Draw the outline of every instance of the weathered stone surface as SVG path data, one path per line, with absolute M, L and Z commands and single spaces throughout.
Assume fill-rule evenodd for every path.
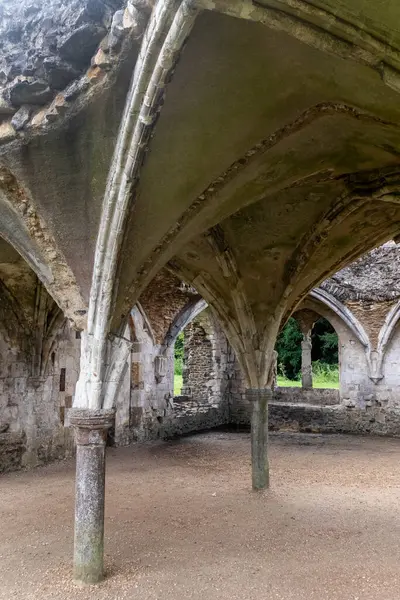
M 123 0 L 49 0 L 48 2 L 23 0 L 17 3 L 12 0 L 4 0 L 1 7 L 0 18 L 0 90 L 6 91 L 15 107 L 25 103 L 44 104 L 52 98 L 49 90 L 62 90 L 73 80 L 79 78 L 88 66 L 97 47 L 110 25 L 115 11 L 122 6 Z M 15 88 L 12 81 L 21 76 L 32 78 L 29 86 Z
M 43 60 L 43 67 L 46 74 L 49 85 L 52 89 L 61 90 L 67 87 L 70 82 L 78 77 L 79 71 L 75 69 L 69 64 L 56 57 L 49 57 Z
M 64 90 L 63 95 L 67 101 L 72 101 L 76 99 L 82 92 L 86 91 L 89 87 L 90 83 L 87 77 L 82 78 L 73 82 Z
M 47 110 L 43 109 L 35 113 L 31 121 L 30 125 L 33 127 L 38 127 L 44 124 L 45 124 L 45 119 L 47 114 Z
M 246 400 L 250 403 L 251 417 L 251 441 L 252 463 L 252 485 L 254 490 L 261 490 L 269 486 L 268 440 L 268 406 L 272 396 L 272 389 L 245 389 Z
M 0 116 L 8 116 L 12 115 L 17 111 L 16 107 L 13 107 L 9 101 L 0 96 Z
M 118 48 L 123 38 L 124 34 L 124 11 L 120 10 L 115 13 L 113 18 L 108 40 L 109 47 L 114 50 Z
M 70 420 L 76 431 L 77 454 L 76 459 L 76 499 L 75 522 L 74 555 L 74 577 L 77 581 L 88 584 L 97 583 L 103 579 L 104 524 L 105 480 L 105 449 L 107 433 L 114 420 L 114 411 L 72 409 Z
M 330 292 L 338 299 L 346 303 L 362 301 L 368 303 L 392 301 L 400 297 L 400 268 L 398 258 L 399 251 L 398 245 L 392 241 L 371 251 L 338 272 L 321 284 L 322 288 Z
M 93 64 L 101 68 L 106 69 L 110 68 L 111 64 L 111 60 L 109 54 L 106 54 L 100 47 L 99 49 L 93 60 Z
M 105 34 L 106 29 L 92 24 L 85 24 L 65 36 L 60 42 L 58 49 L 62 58 L 69 61 L 78 66 L 83 67 L 89 62 L 95 51 L 100 41 Z
M 338 389 L 306 389 L 299 387 L 275 387 L 273 395 L 273 403 L 288 403 L 292 404 L 296 403 L 318 405 L 336 405 L 340 403 L 340 394 Z
M 16 132 L 13 126 L 8 122 L 3 122 L 5 123 L 0 123 L 0 144 L 8 142 L 16 136 Z
M 270 411 L 269 425 L 272 430 L 287 430 L 311 433 L 335 433 L 366 434 L 400 436 L 400 409 L 384 410 L 379 408 L 367 409 L 354 409 L 343 406 L 325 407 L 309 405 L 277 404 L 271 404 Z
M 26 104 L 43 105 L 50 101 L 54 94 L 49 87 L 46 81 L 38 80 L 31 78 L 27 78 L 18 77 L 10 84 L 9 91 L 10 102 L 15 106 L 20 106 Z
M 32 110 L 30 106 L 23 105 L 15 114 L 12 119 L 11 122 L 12 125 L 17 131 L 24 128 L 24 127 L 29 121 Z
M 22 457 L 25 450 L 24 437 L 20 434 L 0 432 L 0 473 L 17 470 L 22 467 Z

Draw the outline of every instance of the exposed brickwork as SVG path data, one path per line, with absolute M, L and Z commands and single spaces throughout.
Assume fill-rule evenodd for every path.
M 379 302 L 355 301 L 347 301 L 345 304 L 357 318 L 363 326 L 367 333 L 374 348 L 377 346 L 379 333 L 388 313 L 397 300 L 386 300 Z
M 191 395 L 202 401 L 211 400 L 214 390 L 216 375 L 213 362 L 213 352 L 212 341 L 213 333 L 207 332 L 204 327 L 206 318 L 200 317 L 187 326 L 184 332 L 184 352 L 183 385 L 183 389 L 190 389 Z
M 166 270 L 162 270 L 154 279 L 145 291 L 140 298 L 140 302 L 146 314 L 152 328 L 157 345 L 162 343 L 171 324 L 175 317 L 193 295 L 189 290 L 182 286 L 180 281 Z

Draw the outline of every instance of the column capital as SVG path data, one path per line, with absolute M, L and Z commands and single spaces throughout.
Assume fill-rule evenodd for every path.
M 272 400 L 272 388 L 245 388 L 245 396 L 248 401 L 253 402 L 260 400 L 268 400 L 266 401 Z
M 75 428 L 77 445 L 104 445 L 106 441 L 107 430 L 113 425 L 115 416 L 115 409 L 95 409 L 95 410 L 75 408 L 70 411 L 69 416 L 70 424 Z

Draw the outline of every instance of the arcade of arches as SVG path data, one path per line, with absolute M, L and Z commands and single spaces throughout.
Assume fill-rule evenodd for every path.
M 90 584 L 103 578 L 105 441 L 121 445 L 224 425 L 251 426 L 251 484 L 256 491 L 269 487 L 267 430 L 286 428 L 311 432 L 399 434 L 399 288 L 396 268 L 400 230 L 400 35 L 394 24 L 400 22 L 398 1 L 386 0 L 384 8 L 371 0 L 302 2 L 295 0 L 63 0 L 53 3 L 4 0 L 1 7 L 0 108 L 0 469 L 5 470 L 34 465 L 77 452 L 74 579 Z M 317 390 L 311 387 L 310 330 L 317 317 L 325 317 L 338 333 L 340 390 Z M 303 388 L 276 388 L 276 339 L 280 329 L 293 313 L 303 332 Z M 185 329 L 182 394 L 173 397 L 174 343 Z

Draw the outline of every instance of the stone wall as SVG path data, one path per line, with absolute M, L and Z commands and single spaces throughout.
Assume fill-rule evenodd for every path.
M 400 408 L 382 408 L 374 406 L 363 408 L 349 408 L 342 404 L 330 405 L 322 405 L 301 403 L 275 402 L 269 404 L 269 429 L 273 431 L 291 431 L 311 433 L 332 433 L 365 434 L 400 436 Z M 251 405 L 243 399 L 241 403 L 235 405 L 235 410 L 231 414 L 231 425 L 237 425 L 246 428 L 250 428 Z
M 17 346 L 6 342 L 0 336 L 0 472 L 23 467 L 29 467 L 55 459 L 69 456 L 73 450 L 73 436 L 68 424 L 68 411 L 71 406 L 75 385 L 78 377 L 80 341 L 66 323 L 60 330 L 54 342 L 46 369 L 41 376 L 32 377 L 32 356 L 19 350 Z
M 131 356 L 117 397 L 115 427 L 110 431 L 109 442 L 116 445 L 125 445 L 135 442 L 167 437 L 213 427 L 229 422 L 229 375 L 228 356 L 234 359 L 223 332 L 207 312 L 199 316 L 197 322 L 188 328 L 186 354 L 191 368 L 187 372 L 187 381 L 192 390 L 191 396 L 173 398 L 174 348 L 169 346 L 165 352 L 155 338 L 151 324 L 143 310 L 136 306 L 132 312 L 131 322 L 124 335 L 133 342 Z M 73 430 L 69 427 L 69 410 L 73 403 L 74 391 L 79 371 L 80 349 L 80 336 L 65 323 L 56 335 L 43 376 L 32 377 L 32 356 L 0 336 L 0 351 L 2 359 L 0 363 L 0 472 L 30 466 L 71 455 L 74 450 Z
M 368 302 L 364 300 L 355 301 L 351 300 L 346 300 L 345 304 L 357 318 L 364 328 L 367 333 L 373 347 L 377 347 L 379 334 L 386 317 L 391 308 L 396 304 L 396 300 L 388 300 L 377 302 Z
M 274 402 L 279 403 L 302 404 L 319 405 L 323 406 L 330 405 L 336 405 L 340 403 L 340 394 L 338 389 L 304 389 L 300 387 L 277 387 L 274 391 Z
M 184 356 L 183 395 L 173 397 L 174 359 L 174 350 L 171 346 L 162 357 L 164 374 L 158 377 L 156 361 L 160 359 L 161 346 L 146 326 L 143 314 L 136 308 L 133 312 L 135 343 L 132 358 L 131 378 L 130 417 L 125 436 L 125 442 L 163 438 L 217 426 L 229 422 L 229 378 L 228 355 L 230 351 L 226 338 L 218 325 L 208 311 L 201 313 L 187 327 L 185 331 Z
M 219 383 L 217 380 L 217 366 L 214 355 L 215 351 L 213 347 L 214 341 L 214 333 L 211 327 L 210 321 L 206 314 L 202 314 L 196 319 L 190 323 L 184 331 L 183 385 L 183 389 L 185 389 L 187 394 L 196 398 L 198 402 L 212 402 L 212 396 L 219 392 Z
M 332 406 L 315 406 L 303 404 L 284 404 L 272 403 L 269 408 L 269 428 L 273 430 L 306 432 L 311 433 L 332 433 L 365 434 L 400 436 L 400 408 L 394 409 L 384 409 L 376 407 L 358 408 L 348 408 L 342 405 Z
M 132 312 L 132 339 L 134 343 L 131 356 L 130 381 L 130 393 L 128 401 L 128 409 L 129 419 L 126 423 L 124 435 L 120 434 L 119 443 L 129 443 L 133 441 L 144 441 L 162 436 L 162 427 L 164 419 L 172 409 L 173 389 L 173 350 L 168 352 L 162 361 L 165 368 L 164 374 L 157 375 L 156 363 L 160 354 L 160 345 L 156 340 L 150 324 L 147 320 L 144 313 L 135 307 Z
M 166 436 L 191 431 L 208 429 L 225 424 L 229 422 L 230 379 L 232 372 L 231 350 L 226 338 L 218 323 L 209 310 L 205 310 L 190 323 L 184 331 L 184 358 L 182 395 L 174 397 L 172 419 L 165 425 L 164 432 Z
M 343 403 L 353 406 L 364 406 L 366 400 L 367 402 L 377 390 L 377 385 L 369 378 L 366 352 L 364 347 L 353 331 L 349 328 L 339 316 L 323 304 L 309 298 L 303 303 L 307 308 L 311 309 L 323 317 L 327 319 L 334 328 L 338 336 L 339 371 L 340 391 L 340 398 Z M 378 387 L 383 387 L 385 383 L 379 382 Z
M 230 424 L 249 427 L 251 405 L 245 400 L 244 382 L 239 364 L 219 324 L 209 309 L 198 314 L 193 290 L 182 288 L 166 313 L 161 315 L 162 303 L 170 300 L 176 286 L 176 280 L 164 277 L 156 296 L 155 307 L 147 314 L 140 304 L 134 308 L 124 336 L 132 341 L 132 351 L 117 399 L 115 427 L 110 433 L 110 443 L 120 445 L 173 436 Z M 74 449 L 73 432 L 69 426 L 69 414 L 79 370 L 80 348 L 79 335 L 64 323 L 55 337 L 42 375 L 33 377 L 33 365 L 38 362 L 24 342 L 19 344 L 17 327 L 5 329 L 0 335 L 0 471 L 32 466 L 71 454 Z M 270 429 L 323 432 L 372 433 L 383 435 L 400 435 L 400 327 L 395 328 L 385 355 L 383 365 L 383 379 L 374 383 L 368 375 L 367 355 L 364 347 L 349 326 L 327 307 L 316 301 L 308 299 L 303 306 L 327 318 L 335 328 L 339 337 L 340 391 L 326 389 L 276 388 L 269 412 Z M 181 323 L 185 323 L 183 394 L 174 397 L 174 355 L 173 340 Z M 193 303 L 193 321 L 182 319 L 187 307 L 190 312 Z M 143 299 L 147 304 L 152 301 L 149 295 Z

